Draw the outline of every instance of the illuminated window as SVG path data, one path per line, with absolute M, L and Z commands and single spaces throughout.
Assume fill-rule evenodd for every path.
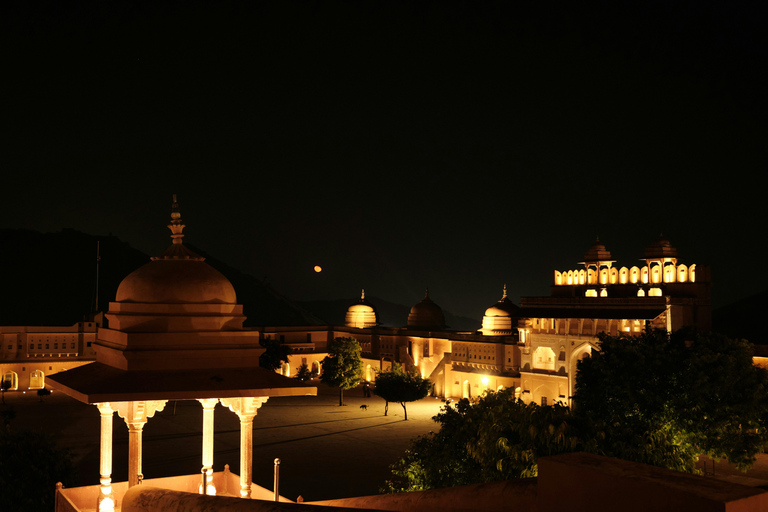
M 642 289 L 638 289 L 637 296 L 640 297 L 644 297 L 645 295 L 645 291 L 641 288 Z
M 596 297 L 598 296 L 597 291 L 593 289 L 586 290 L 585 297 Z
M 41 370 L 36 370 L 30 374 L 30 380 L 29 389 L 43 389 L 45 386 L 44 374 Z
M 18 375 L 12 371 L 8 371 L 3 375 L 2 382 L 2 386 L 7 390 L 18 390 Z
M 608 295 L 608 293 L 606 289 L 602 289 L 600 293 L 600 297 L 607 297 Z
M 659 288 L 658 288 L 655 287 L 650 289 L 648 295 L 651 296 L 662 296 L 662 290 Z

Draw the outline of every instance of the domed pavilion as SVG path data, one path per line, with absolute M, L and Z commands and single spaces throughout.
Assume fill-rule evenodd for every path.
M 260 332 L 244 328 L 243 305 L 237 304 L 235 291 L 228 279 L 183 244 L 183 224 L 175 195 L 169 228 L 173 242 L 170 247 L 125 278 L 121 283 L 106 315 L 108 327 L 100 327 L 95 345 L 96 362 L 53 375 L 48 378 L 53 387 L 83 402 L 96 405 L 101 414 L 100 490 L 97 510 L 111 510 L 119 497 L 114 495 L 112 487 L 112 418 L 116 410 L 129 427 L 129 467 L 128 488 L 142 481 L 142 430 L 148 419 L 164 407 L 168 400 L 198 400 L 203 407 L 202 488 L 207 493 L 215 492 L 211 485 L 213 458 L 213 414 L 218 402 L 239 415 L 241 427 L 240 465 L 240 497 L 250 497 L 252 474 L 252 422 L 258 408 L 271 396 L 317 395 L 317 388 L 259 367 L 259 357 L 264 350 L 259 343 Z

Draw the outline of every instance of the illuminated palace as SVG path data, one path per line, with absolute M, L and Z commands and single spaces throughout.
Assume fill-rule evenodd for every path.
M 486 390 L 514 387 L 519 398 L 544 404 L 560 401 L 568 404 L 574 391 L 574 377 L 578 360 L 589 355 L 597 346 L 599 333 L 636 335 L 649 326 L 674 330 L 690 325 L 705 330 L 711 329 L 710 281 L 708 268 L 679 262 L 677 250 L 661 236 L 645 252 L 645 257 L 637 267 L 617 267 L 609 251 L 598 240 L 593 244 L 576 270 L 555 271 L 549 297 L 522 298 L 519 307 L 510 301 L 505 286 L 501 299 L 486 310 L 481 329 L 475 332 L 450 331 L 446 327 L 443 312 L 427 293 L 422 301 L 412 307 L 405 327 L 395 328 L 378 325 L 375 308 L 363 296 L 347 310 L 345 326 L 266 327 L 264 337 L 273 337 L 292 347 L 294 353 L 281 371 L 286 376 L 304 363 L 314 372 L 319 372 L 328 341 L 341 336 L 353 337 L 360 341 L 365 367 L 364 379 L 374 380 L 374 370 L 385 369 L 394 362 L 416 369 L 432 381 L 434 396 L 474 398 Z
M 442 309 L 426 293 L 424 299 L 411 308 L 404 327 L 388 327 L 379 324 L 374 306 L 365 299 L 365 294 L 348 308 L 344 326 L 275 326 L 253 329 L 252 335 L 279 340 L 294 349 L 289 362 L 279 371 L 289 377 L 303 363 L 316 374 L 321 372 L 321 361 L 327 354 L 327 342 L 337 337 L 355 337 L 361 344 L 366 380 L 375 380 L 375 370 L 387 369 L 393 362 L 415 369 L 432 381 L 434 395 L 453 398 L 476 397 L 486 390 L 513 387 L 521 399 L 544 404 L 559 400 L 567 404 L 574 391 L 574 378 L 577 361 L 589 355 L 598 343 L 598 332 L 636 334 L 649 326 L 674 330 L 689 325 L 705 330 L 711 328 L 710 281 L 709 268 L 680 262 L 676 249 L 661 236 L 645 252 L 645 257 L 632 267 L 617 266 L 609 251 L 598 240 L 591 246 L 576 270 L 555 270 L 549 297 L 523 297 L 519 306 L 509 300 L 505 286 L 501 299 L 487 308 L 478 331 L 457 331 L 447 329 Z M 69 327 L 0 327 L 1 355 L 0 369 L 6 390 L 42 389 L 45 385 L 45 376 L 83 365 L 96 359 L 93 347 L 101 320 L 100 315 L 92 320 Z

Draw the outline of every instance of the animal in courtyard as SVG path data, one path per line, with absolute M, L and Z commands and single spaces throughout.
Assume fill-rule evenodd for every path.
M 367 411 L 367 407 L 368 408 L 367 404 L 362 404 L 359 408 Z

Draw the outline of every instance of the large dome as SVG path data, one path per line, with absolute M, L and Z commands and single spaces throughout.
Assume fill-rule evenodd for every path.
M 233 286 L 225 276 L 204 262 L 204 258 L 198 255 L 182 244 L 184 226 L 175 196 L 171 220 L 168 226 L 172 233 L 172 245 L 149 262 L 127 276 L 119 285 L 116 295 L 116 301 L 126 303 L 171 304 L 236 304 L 236 295 Z
M 411 308 L 408 318 L 407 328 L 429 330 L 443 330 L 446 328 L 444 316 L 441 308 L 431 300 L 427 291 L 423 300 Z
M 232 285 L 226 277 L 200 259 L 155 259 L 129 274 L 119 285 L 116 296 L 116 302 L 155 303 L 163 303 L 176 304 L 183 303 L 236 304 L 236 294 Z

